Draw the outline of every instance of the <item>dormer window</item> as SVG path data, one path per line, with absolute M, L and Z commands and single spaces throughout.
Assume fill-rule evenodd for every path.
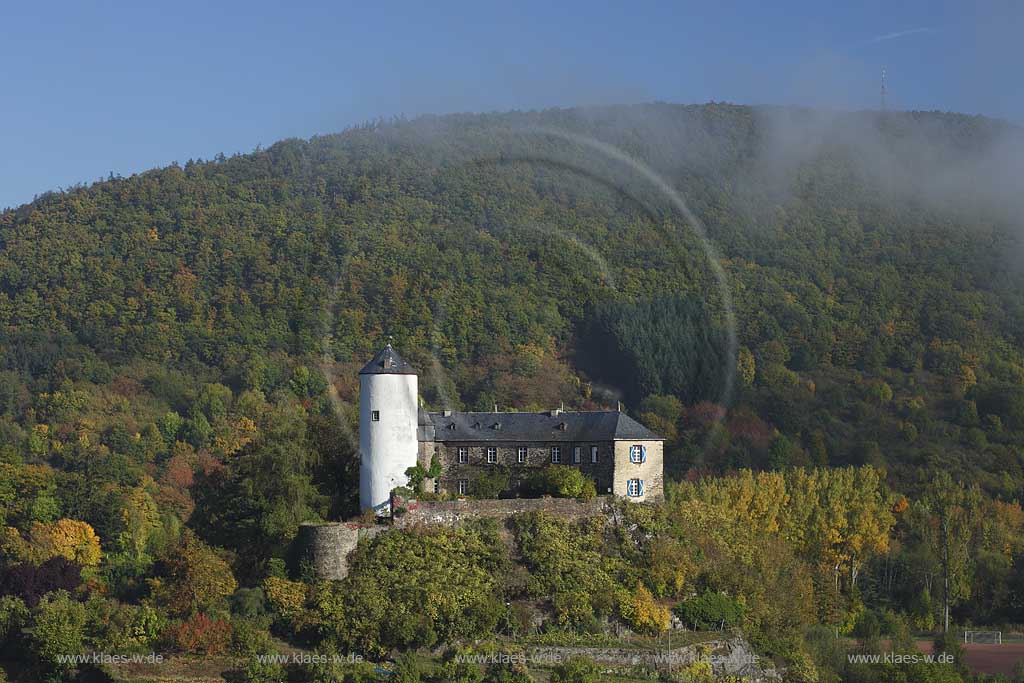
M 567 429 L 567 423 L 563 422 L 562 422 L 558 425 L 558 429 L 562 431 L 566 431 Z

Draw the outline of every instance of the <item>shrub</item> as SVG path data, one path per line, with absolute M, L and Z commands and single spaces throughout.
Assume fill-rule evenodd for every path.
M 287 680 L 286 672 L 282 664 L 275 662 L 262 662 L 254 657 L 249 660 L 241 680 L 245 683 L 278 683 Z
M 422 664 L 417 658 L 414 652 L 405 652 L 398 656 L 394 669 L 394 675 L 392 679 L 395 683 L 419 683 L 422 679 L 424 673 Z
M 557 666 L 553 671 L 550 679 L 551 683 L 597 683 L 599 680 L 599 669 L 590 659 L 582 657 L 573 657 L 564 663 Z
M 676 609 L 676 613 L 684 623 L 692 626 L 698 630 L 709 630 L 736 626 L 743 620 L 743 605 L 736 599 L 720 593 L 706 591 L 703 595 L 683 602 Z
M 258 622 L 250 619 L 238 619 L 232 621 L 231 638 L 230 648 L 232 653 L 241 656 L 251 656 L 267 653 L 270 649 L 270 635 L 266 628 Z
M 230 608 L 233 615 L 249 619 L 259 617 L 266 613 L 266 601 L 264 592 L 260 587 L 254 588 L 239 588 L 230 596 L 229 601 Z
M 306 584 L 284 578 L 271 576 L 265 579 L 263 583 L 263 591 L 276 616 L 286 624 L 295 629 L 300 629 L 308 623 L 309 616 L 306 607 L 306 600 L 307 588 Z
M 483 683 L 533 683 L 533 679 L 529 676 L 524 667 L 520 665 L 515 666 L 495 664 L 488 667 Z
M 577 468 L 565 465 L 549 465 L 530 475 L 524 482 L 524 491 L 530 495 L 549 495 L 557 497 L 591 499 L 596 496 L 596 487 L 593 480 L 586 476 Z
M 153 607 L 122 604 L 114 600 L 93 596 L 86 604 L 89 637 L 96 646 L 103 650 L 111 652 L 120 652 L 140 651 L 153 645 L 166 625 L 164 620 Z
M 212 619 L 204 613 L 197 613 L 175 628 L 172 635 L 175 645 L 184 652 L 206 654 L 220 654 L 225 652 L 231 642 L 232 626 L 224 619 Z
M 670 618 L 668 610 L 656 602 L 653 595 L 642 583 L 638 582 L 635 590 L 632 594 L 623 590 L 619 598 L 619 612 L 624 621 L 635 631 L 642 633 L 656 634 L 668 629 Z
M 479 666 L 468 661 L 459 661 L 459 655 L 467 655 L 471 652 L 460 649 L 451 649 L 447 653 L 438 673 L 441 679 L 449 683 L 481 683 L 484 676 Z
M 496 498 L 501 494 L 509 490 L 511 477 L 508 467 L 493 467 L 488 469 L 473 481 L 471 492 L 474 497 L 487 499 Z

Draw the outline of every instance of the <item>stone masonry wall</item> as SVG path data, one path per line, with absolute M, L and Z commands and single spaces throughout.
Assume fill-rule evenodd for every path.
M 319 578 L 333 580 L 341 580 L 348 574 L 348 556 L 355 548 L 360 538 L 372 537 L 381 531 L 386 527 L 337 522 L 339 523 L 307 523 L 300 525 L 296 543 L 297 556 L 300 563 L 310 563 Z
M 435 452 L 442 468 L 437 492 L 457 493 L 459 479 L 465 479 L 469 485 L 468 493 L 472 494 L 473 481 L 486 472 L 488 468 L 503 467 L 509 469 L 513 487 L 531 473 L 552 463 L 552 447 L 560 448 L 560 464 L 579 468 L 584 474 L 594 480 L 599 494 L 610 493 L 613 486 L 613 471 L 615 464 L 614 442 L 587 441 L 579 442 L 437 442 L 432 450 L 420 444 L 420 464 L 426 468 Z M 496 450 L 494 463 L 487 463 L 488 447 Z M 519 463 L 518 454 L 520 446 L 527 449 L 525 461 Z M 466 463 L 459 463 L 459 448 L 466 448 Z M 592 462 L 591 447 L 598 447 L 597 463 Z M 579 448 L 580 462 L 574 462 L 575 448 Z M 428 480 L 425 484 L 428 490 L 433 490 L 433 480 Z
M 581 519 L 585 517 L 609 513 L 609 498 L 600 496 L 588 501 L 558 498 L 433 501 L 403 500 L 396 498 L 393 502 L 393 510 L 404 507 L 405 513 L 395 516 L 393 524 L 395 528 L 403 529 L 421 525 L 439 525 L 454 526 L 471 519 L 489 518 L 503 521 L 517 514 L 538 511 L 543 511 L 556 517 L 569 520 Z
M 638 502 L 654 502 L 664 500 L 663 441 L 617 441 L 615 445 L 614 466 L 614 480 L 613 493 L 618 496 L 628 497 L 628 483 L 630 479 L 641 479 L 644 483 L 644 495 L 640 497 L 629 497 L 629 499 Z M 630 447 L 635 444 L 647 446 L 647 458 L 645 463 L 635 463 L 630 460 Z

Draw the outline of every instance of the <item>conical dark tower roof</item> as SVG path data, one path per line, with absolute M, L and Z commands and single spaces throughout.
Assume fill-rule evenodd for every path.
M 382 350 L 375 355 L 373 359 L 362 368 L 359 374 L 417 374 L 414 368 L 398 355 L 389 342 Z

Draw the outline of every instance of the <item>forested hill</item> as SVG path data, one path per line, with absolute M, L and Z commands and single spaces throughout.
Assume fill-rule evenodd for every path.
M 670 438 L 669 467 L 677 478 L 691 472 L 865 463 L 883 466 L 895 488 L 911 494 L 940 468 L 1005 499 L 1018 498 L 1024 481 L 1024 280 L 1021 275 L 1020 129 L 983 118 L 933 113 L 824 113 L 804 110 L 657 104 L 631 107 L 435 117 L 370 125 L 307 141 L 287 140 L 251 154 L 187 163 L 41 197 L 0 215 L 0 433 L 7 462 L 45 462 L 80 477 L 127 483 L 146 473 L 166 486 L 164 503 L 186 518 L 194 502 L 171 481 L 173 467 L 252 467 L 253 478 L 285 457 L 312 492 L 294 516 L 350 514 L 354 483 L 332 473 L 349 471 L 358 368 L 388 336 L 421 371 L 421 390 L 431 406 L 527 408 L 614 405 L 616 400 Z M 706 251 L 698 230 L 650 177 L 603 144 L 641 161 L 673 188 L 706 228 L 713 251 Z M 276 438 L 288 446 L 264 463 L 229 460 L 253 443 Z M 721 265 L 731 295 L 737 346 L 729 351 L 729 311 L 707 256 Z M 98 511 L 67 509 L 62 515 L 104 524 Z

